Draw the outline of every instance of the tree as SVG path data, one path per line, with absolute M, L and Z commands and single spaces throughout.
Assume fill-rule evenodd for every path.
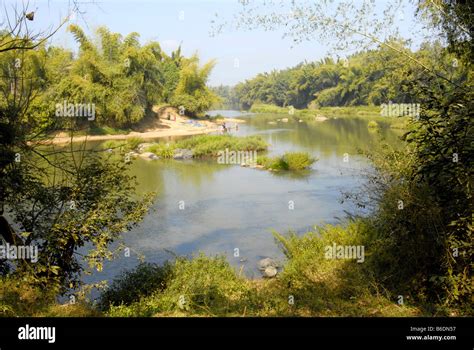
M 39 248 L 39 260 L 35 263 L 26 259 L 0 261 L 0 271 L 21 278 L 28 283 L 34 283 L 62 292 L 78 286 L 80 274 L 85 269 L 77 250 L 86 244 L 90 246 L 89 252 L 84 258 L 93 267 L 100 269 L 104 260 L 112 255 L 107 246 L 122 233 L 141 220 L 147 209 L 152 197 L 137 198 L 134 194 L 134 181 L 126 172 L 127 165 L 121 158 L 117 159 L 86 149 L 85 144 L 68 148 L 44 147 L 39 141 L 47 141 L 58 125 L 62 126 L 75 123 L 58 116 L 53 112 L 57 99 L 45 100 L 46 96 L 54 96 L 46 87 L 50 80 L 60 79 L 61 73 L 73 70 L 90 72 L 96 80 L 104 79 L 101 67 L 83 59 L 77 67 L 71 67 L 72 58 L 65 50 L 46 49 L 42 37 L 32 38 L 17 32 L 2 37 L 0 47 L 9 47 L 0 53 L 0 67 L 2 74 L 0 85 L 2 96 L 0 103 L 0 233 L 6 242 L 16 245 L 32 245 Z M 77 30 L 75 31 L 90 58 L 99 55 Z M 52 57 L 52 66 L 59 71 L 51 72 L 44 63 Z M 34 120 L 32 114 L 38 110 L 42 110 L 41 118 Z M 10 42 L 22 43 L 22 46 L 8 46 Z M 76 86 L 81 83 L 88 86 L 76 76 Z
M 218 101 L 218 97 L 206 86 L 207 81 L 212 69 L 215 65 L 215 61 L 209 61 L 201 67 L 199 67 L 199 59 L 197 55 L 195 55 L 188 59 L 183 59 L 178 84 L 171 100 L 171 102 L 175 107 L 183 106 L 189 115 L 196 115 L 209 109 L 214 103 Z

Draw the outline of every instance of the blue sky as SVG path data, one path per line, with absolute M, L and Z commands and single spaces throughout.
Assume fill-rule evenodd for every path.
M 112 31 L 125 35 L 134 31 L 140 33 L 142 42 L 156 39 L 167 53 L 173 50 L 181 43 L 184 54 L 189 56 L 197 51 L 202 61 L 216 58 L 217 64 L 210 78 L 209 85 L 231 85 L 252 77 L 261 72 L 293 66 L 305 60 L 310 61 L 321 59 L 329 53 L 325 45 L 315 41 L 302 43 L 291 49 L 291 39 L 283 39 L 280 32 L 248 31 L 237 31 L 226 28 L 221 34 L 215 37 L 210 37 L 211 21 L 216 15 L 223 18 L 231 18 L 241 7 L 237 0 L 122 0 L 79 0 L 81 8 L 85 13 L 72 21 L 92 32 L 97 26 L 105 25 Z M 39 29 L 45 29 L 58 23 L 67 14 L 68 0 L 29 0 L 29 8 L 36 11 L 35 20 L 30 24 Z M 73 48 L 75 44 L 71 34 L 61 29 L 52 40 L 53 44 Z M 10 8 L 12 3 L 21 4 L 20 0 L 0 0 L 4 7 Z M 403 30 L 408 35 L 411 27 L 404 26 Z M 233 63 L 238 59 L 238 67 Z

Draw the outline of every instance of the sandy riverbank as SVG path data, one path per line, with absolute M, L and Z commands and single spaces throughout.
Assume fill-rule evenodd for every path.
M 220 119 L 215 121 L 205 120 L 195 120 L 182 116 L 174 116 L 174 120 L 158 119 L 149 125 L 139 127 L 137 131 L 132 131 L 126 134 L 94 135 L 83 135 L 73 137 L 72 142 L 96 141 L 115 140 L 125 140 L 131 138 L 153 139 L 162 137 L 187 136 L 217 132 L 222 130 L 221 126 L 224 121 L 228 127 L 235 128 L 236 124 L 245 123 L 245 120 L 230 118 Z M 44 143 L 63 144 L 71 142 L 71 135 L 62 131 Z

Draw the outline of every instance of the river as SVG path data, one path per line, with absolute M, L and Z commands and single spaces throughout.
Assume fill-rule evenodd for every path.
M 123 241 L 131 250 L 131 257 L 120 256 L 104 265 L 104 270 L 85 277 L 84 282 L 93 282 L 113 278 L 123 270 L 132 268 L 138 264 L 138 255 L 143 255 L 148 262 L 160 263 L 173 258 L 173 254 L 189 256 L 202 252 L 211 256 L 221 254 L 227 257 L 230 263 L 250 278 L 257 278 L 261 276 L 257 268 L 258 260 L 267 256 L 282 261 L 284 257 L 272 235 L 272 229 L 282 233 L 290 231 L 302 234 L 323 223 L 337 223 L 344 219 L 346 211 L 353 212 L 357 209 L 348 202 L 341 203 L 342 192 L 355 191 L 365 179 L 360 172 L 371 166 L 365 158 L 357 154 L 358 149 L 377 147 L 377 135 L 367 127 L 367 120 L 346 117 L 311 123 L 292 121 L 268 122 L 277 117 L 269 115 L 244 115 L 236 111 L 214 111 L 228 117 L 239 117 L 246 120 L 233 134 L 237 136 L 260 135 L 270 144 L 269 155 L 281 154 L 287 151 L 305 151 L 319 159 L 308 172 L 297 175 L 289 173 L 278 174 L 267 171 L 232 165 L 222 165 L 210 160 L 161 160 L 149 161 L 138 159 L 133 163 L 131 170 L 139 182 L 138 191 L 143 192 L 153 191 L 157 194 L 152 208 L 141 224 L 130 232 L 123 234 Z M 398 133 L 385 126 L 380 132 L 391 143 L 396 143 Z

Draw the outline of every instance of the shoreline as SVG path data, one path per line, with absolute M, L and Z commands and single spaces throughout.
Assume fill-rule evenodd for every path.
M 124 140 L 137 137 L 144 139 L 150 139 L 166 137 L 183 136 L 189 136 L 214 132 L 220 131 L 218 128 L 204 128 L 206 129 L 194 130 L 175 130 L 165 129 L 143 132 L 132 132 L 128 134 L 106 135 L 95 135 L 77 136 L 72 139 L 72 142 L 95 141 L 118 140 Z M 61 136 L 57 136 L 44 143 L 59 144 L 71 143 L 71 137 Z
M 72 138 L 64 133 L 60 133 L 41 143 L 46 144 L 67 144 L 73 142 L 97 141 L 118 140 L 124 140 L 132 138 L 140 138 L 146 140 L 167 137 L 192 136 L 194 135 L 207 134 L 220 131 L 220 122 L 209 121 L 209 120 L 197 121 L 204 126 L 197 127 L 189 125 L 185 125 L 179 124 L 173 121 L 161 120 L 162 125 L 166 127 L 157 127 L 142 132 L 136 131 L 132 131 L 127 134 L 116 134 L 94 135 L 79 135 Z M 230 122 L 236 124 L 245 123 L 244 120 L 232 118 L 225 118 L 225 122 Z

